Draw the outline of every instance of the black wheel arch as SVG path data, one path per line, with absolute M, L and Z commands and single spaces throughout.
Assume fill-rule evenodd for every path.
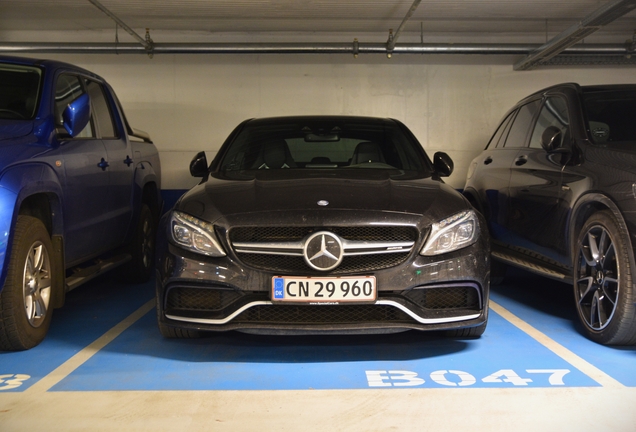
M 623 216 L 617 204 L 609 197 L 601 193 L 593 192 L 585 195 L 580 198 L 573 207 L 570 219 L 567 242 L 570 246 L 568 252 L 571 264 L 573 269 L 575 256 L 573 254 L 577 247 L 577 242 L 578 236 L 585 222 L 595 213 L 600 211 L 609 210 L 616 219 L 620 226 L 624 227 L 627 232 L 629 232 Z M 633 246 L 630 235 L 626 239 L 628 246 L 628 252 L 631 265 L 635 265 Z
M 31 216 L 38 219 L 43 223 L 49 234 L 53 247 L 53 265 L 60 270 L 54 274 L 53 279 L 52 306 L 56 309 L 64 305 L 66 292 L 65 285 L 65 270 L 63 232 L 63 225 L 60 199 L 55 193 L 47 192 L 41 192 L 27 196 L 21 200 L 18 215 L 24 215 Z

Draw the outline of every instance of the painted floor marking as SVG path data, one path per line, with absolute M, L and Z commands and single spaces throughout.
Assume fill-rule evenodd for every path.
M 46 392 L 73 372 L 132 325 L 154 308 L 156 303 L 154 297 L 122 321 L 113 327 L 89 345 L 84 348 L 43 378 L 23 392 L 26 394 L 41 392 Z
M 572 365 L 604 387 L 611 388 L 625 388 L 624 385 L 593 365 L 566 348 L 513 314 L 502 306 L 491 300 L 489 302 L 490 308 L 519 329 L 524 332 L 561 358 Z

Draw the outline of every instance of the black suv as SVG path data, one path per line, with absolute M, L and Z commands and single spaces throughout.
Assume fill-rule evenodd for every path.
M 486 216 L 492 239 L 493 268 L 491 276 L 493 284 L 502 280 L 506 264 L 518 266 L 537 273 L 573 284 L 575 301 L 579 317 L 588 336 L 599 343 L 615 345 L 636 345 L 636 315 L 634 246 L 636 239 L 636 85 L 612 85 L 582 86 L 568 82 L 545 89 L 526 97 L 506 114 L 484 151 L 470 165 L 464 192 L 473 205 Z

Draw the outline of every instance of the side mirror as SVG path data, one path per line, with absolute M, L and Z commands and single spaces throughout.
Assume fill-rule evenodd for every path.
M 541 144 L 544 150 L 549 153 L 562 152 L 566 151 L 562 147 L 563 135 L 560 129 L 555 126 L 548 126 L 544 131 L 541 136 Z
M 190 174 L 194 177 L 205 177 L 208 173 L 208 165 L 206 156 L 204 151 L 201 151 L 194 156 L 190 163 Z
M 73 137 L 77 136 L 87 125 L 90 119 L 91 113 L 90 97 L 85 93 L 74 100 L 66 107 L 62 114 L 63 126 L 70 136 Z
M 433 162 L 436 173 L 441 177 L 447 177 L 451 175 L 454 168 L 454 164 L 451 158 L 446 153 L 442 152 L 436 152 L 434 155 L 434 160 Z

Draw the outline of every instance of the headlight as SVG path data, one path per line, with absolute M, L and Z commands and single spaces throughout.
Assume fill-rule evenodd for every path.
M 197 253 L 215 257 L 221 257 L 226 255 L 216 238 L 213 225 L 184 213 L 174 211 L 171 216 L 170 225 L 170 232 L 172 240 L 181 247 Z
M 477 218 L 473 211 L 465 211 L 454 215 L 436 223 L 432 224 L 430 235 L 421 251 L 421 255 L 432 256 L 457 250 L 467 246 L 473 243 L 477 240 L 479 233 L 479 228 Z

